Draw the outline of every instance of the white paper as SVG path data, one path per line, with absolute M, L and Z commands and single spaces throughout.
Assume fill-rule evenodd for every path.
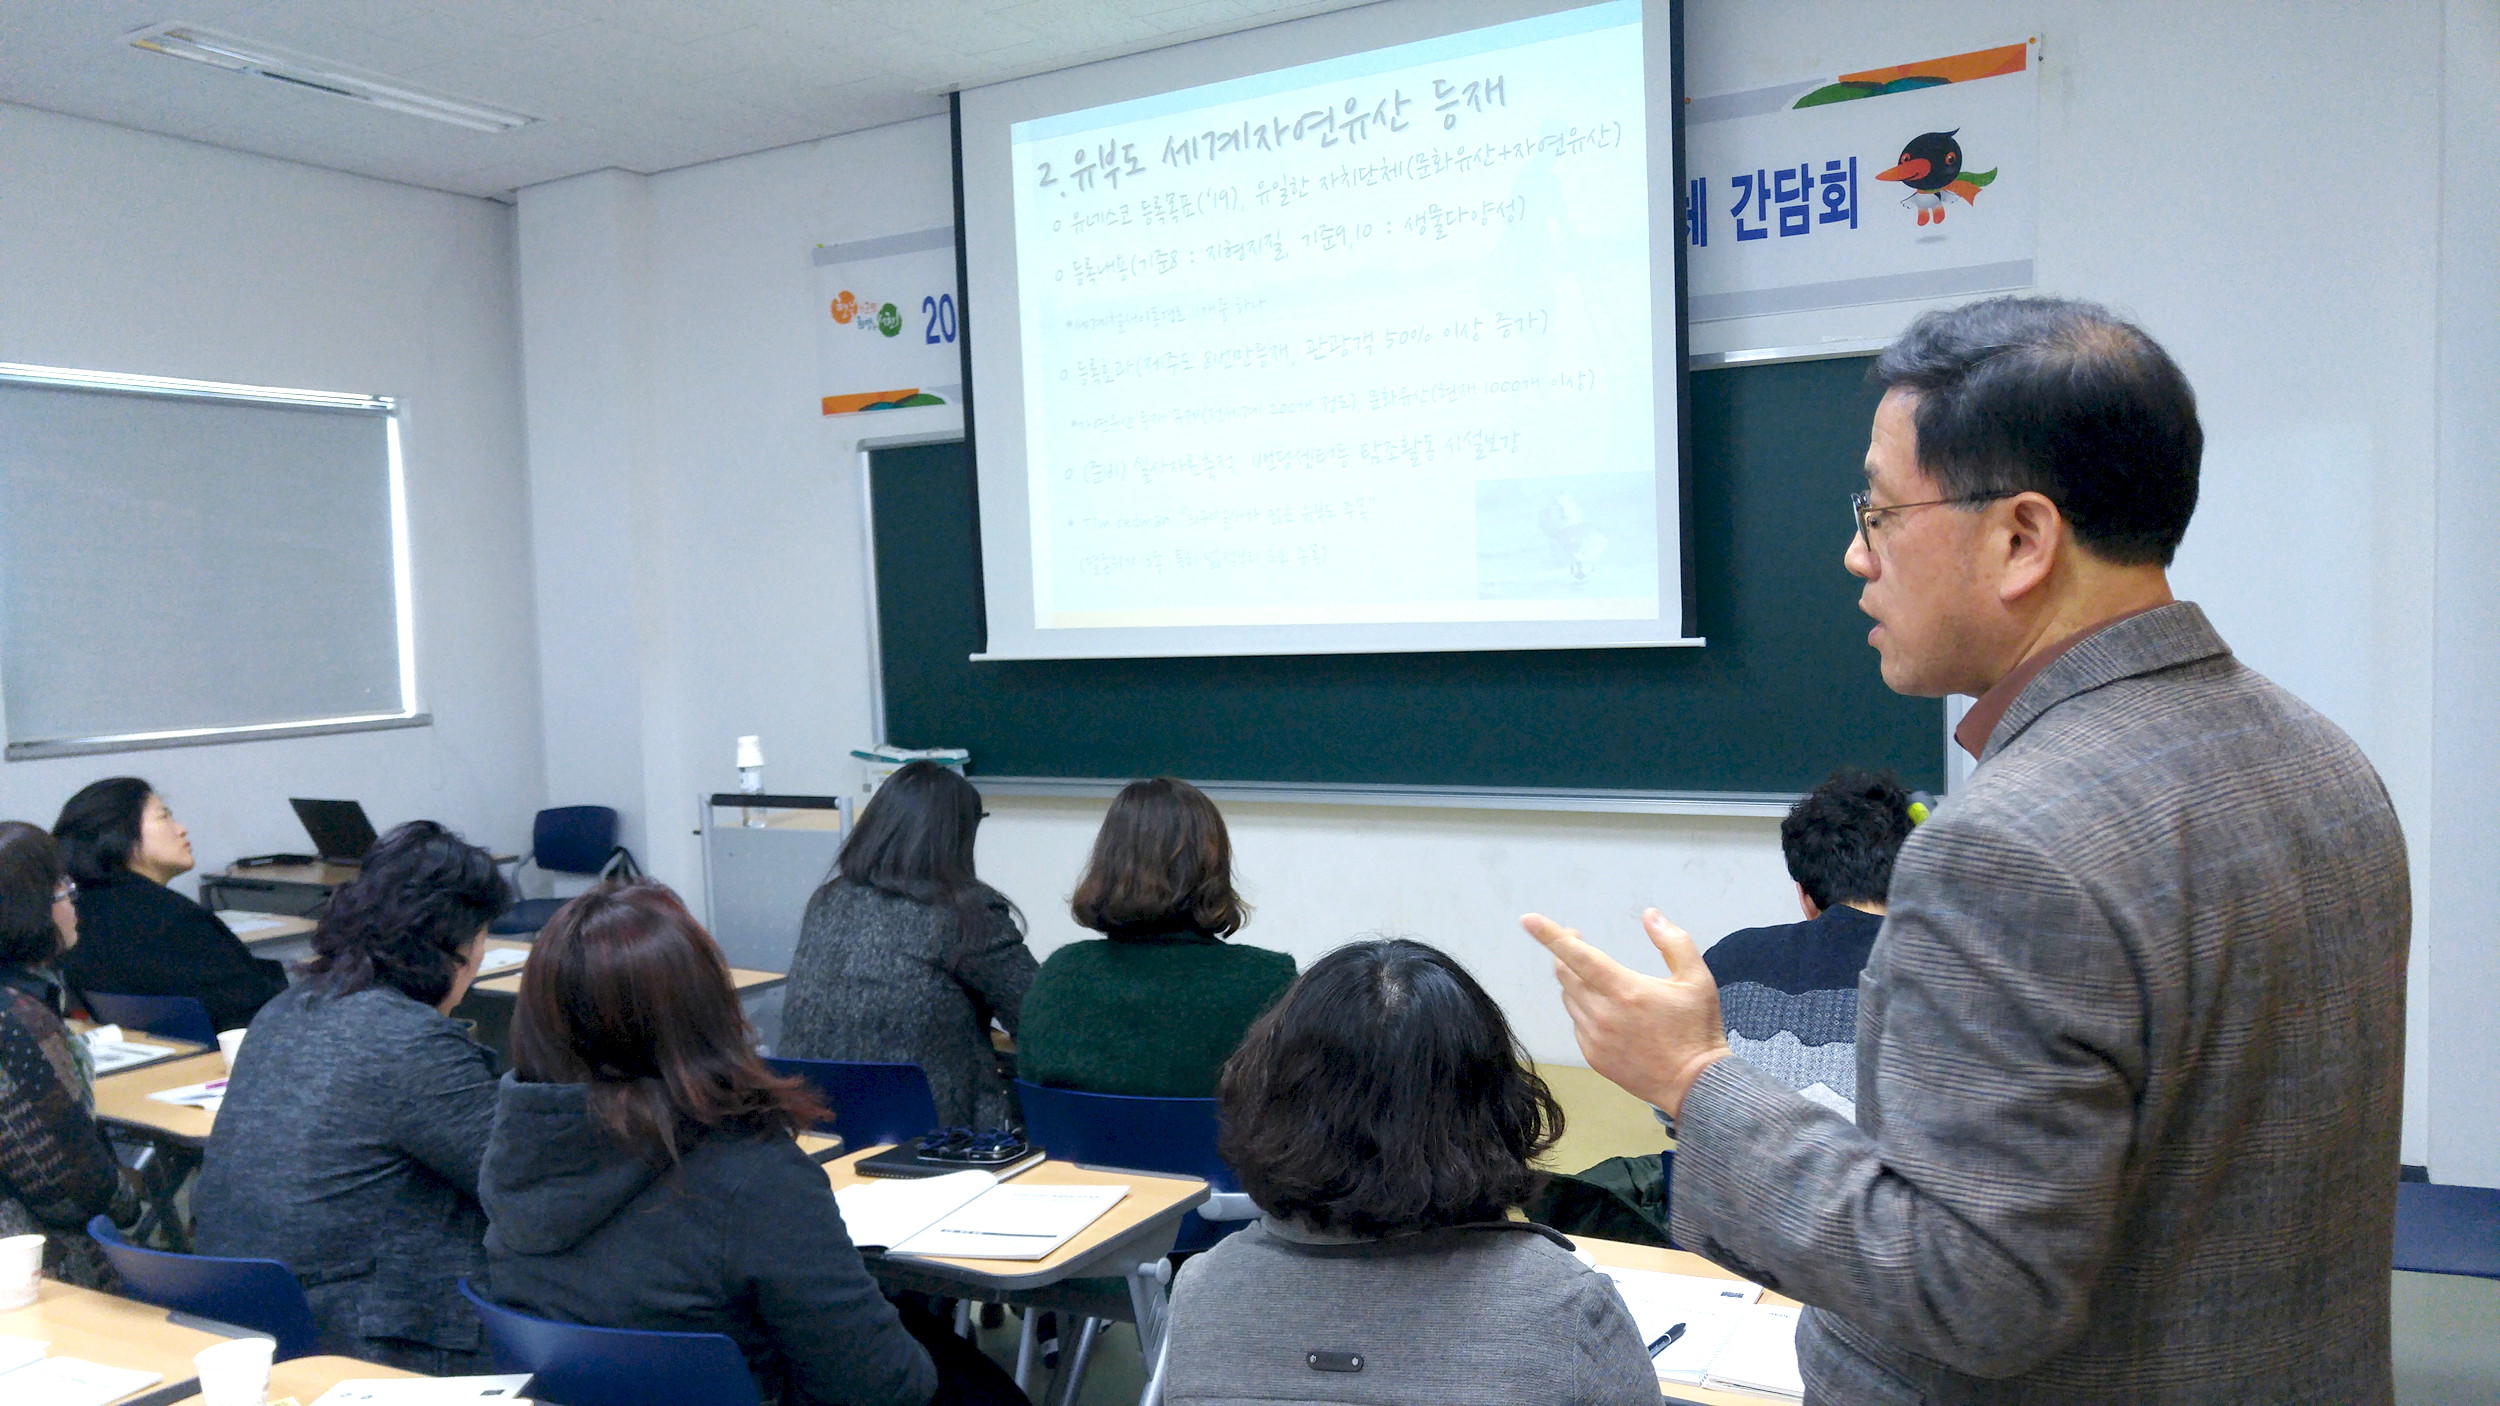
M 1760 1286 L 1744 1281 L 1626 1269 L 1604 1270 L 1629 1308 L 1644 1344 L 1652 1342 L 1681 1323 L 1685 1327 L 1674 1343 L 1652 1356 L 1653 1367 L 1662 1380 L 1697 1385 L 1703 1380 L 1713 1357 L 1735 1329 L 1735 1316 L 1759 1298 Z
M 1040 1260 L 1074 1237 L 1129 1194 L 1125 1185 L 1054 1186 L 998 1185 L 895 1248 L 902 1253 L 947 1257 Z
M 479 974 L 482 975 L 520 966 L 528 960 L 529 952 L 526 948 L 491 948 L 484 953 L 479 964 Z
M 842 1189 L 836 1193 L 837 1206 L 854 1244 L 861 1247 L 896 1247 L 998 1185 L 995 1177 L 985 1171 L 967 1170 L 930 1178 L 874 1180 Z
M 92 1027 L 82 1035 L 97 1075 L 112 1073 L 174 1054 L 173 1047 L 133 1040 L 117 1024 Z
M 519 1402 L 531 1374 L 401 1379 L 343 1379 L 315 1401 L 312 1406 L 351 1406 L 358 1403 L 384 1403 L 388 1406 L 431 1406 L 480 1401 Z
M 286 926 L 293 920 L 279 915 L 243 910 L 220 910 L 218 915 L 233 933 L 240 937 L 247 937 L 255 933 L 269 931 Z
M 49 1345 L 43 1340 L 17 1336 L 0 1336 L 0 1375 L 43 1359 Z
M 202 1083 L 154 1092 L 148 1095 L 151 1100 L 213 1112 L 218 1111 L 228 1081 L 222 1077 Z
M 76 1358 L 53 1356 L 0 1375 L 0 1398 L 13 1406 L 102 1406 L 164 1380 L 159 1373 L 101 1365 Z
M 1738 1315 L 1734 1331 L 1712 1360 L 1706 1384 L 1720 1388 L 1801 1398 L 1804 1390 L 1795 1344 L 1799 1308 L 1756 1304 Z

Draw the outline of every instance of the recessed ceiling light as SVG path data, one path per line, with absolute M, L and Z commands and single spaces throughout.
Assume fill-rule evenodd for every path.
M 199 62 L 231 72 L 251 74 L 381 108 L 489 133 L 512 131 L 542 119 L 462 98 L 429 92 L 319 58 L 186 24 L 159 24 L 126 35 L 127 43 L 146 51 Z

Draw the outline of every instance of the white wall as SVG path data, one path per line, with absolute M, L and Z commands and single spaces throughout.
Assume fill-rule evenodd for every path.
M 542 789 L 512 266 L 512 212 L 493 203 L 349 176 L 0 104 L 0 360 L 395 396 L 402 400 L 422 702 L 436 721 L 424 728 L 0 764 L 0 815 L 50 824 L 66 796 L 95 777 L 135 773 L 153 780 L 189 827 L 203 868 L 246 854 L 306 847 L 287 796 L 356 796 L 379 824 L 434 817 L 500 848 L 522 843 Z M 148 609 L 145 583 L 132 583 L 131 609 Z
M 2342 7 L 1794 0 L 1690 0 L 1690 89 L 1710 92 L 2038 35 L 2043 39 L 2042 286 L 2116 303 L 2165 340 L 2197 383 L 2209 435 L 2205 502 L 2177 575 L 2250 661 L 2313 699 L 2359 738 L 2390 783 L 2418 861 L 2453 865 L 2479 901 L 2489 850 L 2432 849 L 2434 734 L 2450 740 L 2475 792 L 2490 781 L 2489 727 L 2434 727 L 2434 660 L 2494 649 L 2490 608 L 2456 596 L 2485 578 L 2435 527 L 2489 482 L 2464 420 L 2442 441 L 2440 384 L 2490 410 L 2489 362 L 2442 350 L 2441 328 L 2488 328 L 2488 306 L 2441 282 L 2442 11 L 2428 2 L 2376 9 L 2368 44 L 2350 43 Z M 855 779 L 843 755 L 869 728 L 852 424 L 818 422 L 808 247 L 946 224 L 951 215 L 944 122 L 921 121 L 629 182 L 639 195 L 584 201 L 568 182 L 521 195 L 534 443 L 541 429 L 538 366 L 627 336 L 601 317 L 560 313 L 578 295 L 548 282 L 626 262 L 610 252 L 624 229 L 647 264 L 648 374 L 612 396 L 650 409 L 646 467 L 615 463 L 607 482 L 660 525 L 632 549 L 658 604 L 632 659 L 596 663 L 642 699 L 649 855 L 662 875 L 690 886 L 700 874 L 690 826 L 696 794 L 729 785 L 733 737 L 763 733 L 774 789 L 831 790 Z M 1488 977 L 1543 1058 L 1575 1058 L 1544 973 L 1509 921 L 1531 905 L 1597 929 L 1621 955 L 1646 955 L 1631 914 L 1655 901 L 1704 938 L 1793 911 L 1770 822 L 1243 806 L 1230 809 L 1245 879 L 1261 911 L 1247 938 L 1308 954 L 1364 930 L 1410 931 L 1448 944 Z M 2500 984 L 2481 951 L 2489 923 L 2462 902 L 2422 908 L 2404 1154 L 2450 1179 L 2500 1180 L 2500 1131 L 2471 1104 L 2432 1099 L 2432 1068 L 2488 1070 L 2500 1062 L 2490 1023 L 2469 1024 Z M 1063 906 L 1096 806 L 998 798 L 982 844 L 983 871 L 1025 904 L 1043 948 L 1070 934 Z M 944 425 L 949 411 L 892 412 L 865 429 L 884 436 Z M 2437 969 L 2463 977 L 2435 1027 L 2426 982 Z M 541 611 L 586 608 L 572 582 L 546 579 Z M 2368 189 L 2333 175 L 2336 153 L 2367 153 Z M 2457 216 L 2452 257 L 2479 253 L 2470 219 Z M 1868 312 L 1870 336 L 1899 326 L 1898 306 Z M 1779 345 L 1781 326 L 1714 333 Z M 549 675 L 567 647 L 549 627 Z M 550 756 L 567 724 L 550 709 Z

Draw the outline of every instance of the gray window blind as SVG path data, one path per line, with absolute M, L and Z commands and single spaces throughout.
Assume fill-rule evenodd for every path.
M 305 393 L 298 400 L 86 386 L 0 375 L 0 701 L 5 701 L 8 754 L 14 757 L 243 738 L 287 729 L 415 721 L 405 624 L 392 405 L 386 401 Z

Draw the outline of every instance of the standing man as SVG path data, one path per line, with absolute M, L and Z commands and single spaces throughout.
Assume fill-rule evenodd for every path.
M 2338 728 L 2235 660 L 2195 605 L 2173 601 L 2164 573 L 2193 510 L 2202 440 L 2190 386 L 2144 332 L 2087 303 L 1998 298 L 1922 317 L 1878 362 L 1879 404 L 1848 553 L 1888 686 L 1907 695 L 1978 697 L 1956 739 L 1981 759 L 1974 777 L 1903 845 L 1860 997 L 1856 1125 L 1728 1055 L 1711 977 L 1685 934 L 1651 910 L 1644 922 L 1670 973 L 1636 975 L 1551 921 L 1533 915 L 1591 1066 L 1679 1120 L 1672 1221 L 1678 1242 L 1810 1304 L 1798 1337 L 1810 1401 L 1841 1403 L 2389 1403 L 2389 1303 L 2409 906 L 2403 839 L 2379 778 Z

